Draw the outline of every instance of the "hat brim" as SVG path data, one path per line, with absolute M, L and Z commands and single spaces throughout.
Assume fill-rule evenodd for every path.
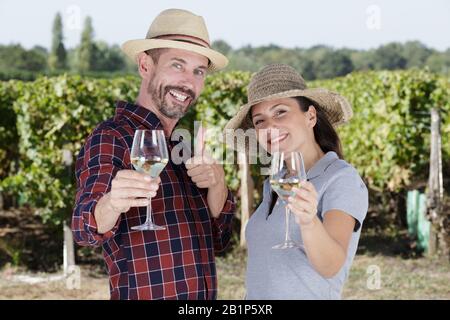
M 327 115 L 329 120 L 334 127 L 347 122 L 353 115 L 352 109 L 349 102 L 345 98 L 338 94 L 329 90 L 320 88 L 310 88 L 312 89 L 296 90 L 291 90 L 271 95 L 251 102 L 240 107 L 238 113 L 229 121 L 225 127 L 225 129 L 236 129 L 241 128 L 242 122 L 246 117 L 252 106 L 264 101 L 286 98 L 301 97 L 305 97 L 311 100 L 324 110 Z
M 232 135 L 232 131 L 239 129 L 249 129 L 242 126 L 252 106 L 264 101 L 279 99 L 283 98 L 304 97 L 309 99 L 325 112 L 326 115 L 331 124 L 335 127 L 348 122 L 353 117 L 353 112 L 350 103 L 342 96 L 337 93 L 321 88 L 310 88 L 312 89 L 296 90 L 291 90 L 267 96 L 261 99 L 255 100 L 240 107 L 238 112 L 226 125 L 224 129 L 225 137 Z M 241 151 L 247 148 L 244 146 L 237 146 L 236 150 Z
M 147 50 L 161 48 L 169 48 L 186 50 L 192 52 L 202 55 L 208 58 L 210 62 L 208 69 L 211 72 L 220 70 L 226 67 L 228 63 L 228 59 L 222 54 L 212 49 L 189 43 L 174 40 L 160 39 L 139 39 L 137 40 L 131 40 L 127 41 L 122 45 L 122 49 L 125 54 L 135 62 L 137 62 L 137 58 L 138 54 Z

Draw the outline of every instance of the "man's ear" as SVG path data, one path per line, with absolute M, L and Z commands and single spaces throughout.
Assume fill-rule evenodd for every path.
M 312 105 L 310 105 L 306 114 L 307 120 L 310 127 L 314 127 L 316 125 L 317 121 L 317 113 L 316 108 Z
M 137 57 L 138 67 L 138 71 L 142 79 L 143 78 L 148 78 L 151 73 L 153 72 L 154 66 L 153 59 L 152 61 L 151 57 L 144 52 L 140 52 Z

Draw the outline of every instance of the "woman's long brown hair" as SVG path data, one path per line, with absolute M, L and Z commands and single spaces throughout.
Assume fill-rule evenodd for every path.
M 305 97 L 295 97 L 295 99 L 299 105 L 300 109 L 304 112 L 308 111 L 310 106 L 314 106 L 316 110 L 317 121 L 313 129 L 314 135 L 315 140 L 323 152 L 326 153 L 330 151 L 334 151 L 340 159 L 343 159 L 343 154 L 340 139 L 336 131 L 328 119 L 324 111 L 313 102 Z M 272 199 L 271 204 L 269 210 L 269 215 L 271 214 L 278 198 L 278 195 L 272 190 Z

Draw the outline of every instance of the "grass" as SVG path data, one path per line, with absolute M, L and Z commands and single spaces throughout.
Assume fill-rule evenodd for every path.
M 245 250 L 239 249 L 233 249 L 233 251 L 223 257 L 216 257 L 216 263 L 218 278 L 218 299 L 225 300 L 240 300 L 245 298 L 245 283 L 246 261 L 247 259 Z
M 350 273 L 342 294 L 342 299 L 450 299 L 450 265 L 447 259 L 425 258 L 403 258 L 399 256 L 388 256 L 366 252 L 355 257 Z M 236 249 L 231 256 L 217 258 L 217 270 L 219 277 L 219 299 L 242 299 L 245 294 L 245 274 L 246 256 L 245 251 Z M 380 284 L 379 289 L 370 285 L 374 283 L 370 280 L 373 274 L 370 266 L 378 266 L 380 273 Z
M 342 294 L 342 299 L 450 299 L 450 265 L 448 259 L 428 258 L 422 256 L 409 247 L 405 237 L 379 238 L 376 234 L 367 232 L 361 240 L 359 250 L 356 256 Z M 96 266 L 83 266 L 81 272 L 81 288 L 74 290 L 68 290 L 66 281 L 44 282 L 30 285 L 12 280 L 14 275 L 21 274 L 45 276 L 50 274 L 33 274 L 27 271 L 12 267 L 6 267 L 0 273 L 0 299 L 109 299 L 108 277 L 104 274 L 104 269 L 98 261 Z M 246 251 L 242 249 L 236 248 L 226 255 L 217 257 L 217 270 L 219 285 L 218 299 L 240 300 L 245 296 Z M 380 289 L 370 290 L 370 280 L 370 266 L 377 266 L 380 271 Z
M 367 254 L 357 256 L 351 269 L 349 277 L 344 289 L 343 294 L 343 299 L 450 299 L 450 266 L 447 259 L 434 259 L 428 258 L 408 259 L 379 255 L 372 256 Z M 368 287 L 368 280 L 370 276 L 367 268 L 372 265 L 378 266 L 380 273 L 380 288 L 376 290 L 370 290 Z

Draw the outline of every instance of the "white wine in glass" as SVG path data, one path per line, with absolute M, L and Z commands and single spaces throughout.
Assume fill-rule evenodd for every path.
M 285 239 L 283 243 L 274 246 L 273 249 L 303 248 L 302 246 L 291 239 L 290 234 L 290 212 L 287 206 L 289 197 L 295 194 L 292 190 L 293 187 L 300 188 L 302 182 L 306 181 L 306 174 L 302 155 L 298 152 L 292 152 L 288 153 L 280 152 L 276 152 L 272 154 L 272 157 L 270 183 L 273 189 L 278 195 L 285 205 Z
M 168 163 L 169 157 L 164 132 L 163 130 L 136 130 L 134 137 L 130 158 L 132 164 L 135 170 L 148 174 L 153 178 L 157 178 Z M 141 225 L 130 227 L 134 230 L 163 230 L 166 228 L 153 223 L 151 212 L 151 199 L 147 207 L 146 217 L 146 221 Z
M 148 174 L 153 178 L 154 178 L 158 177 L 168 162 L 168 159 L 157 157 L 155 157 L 147 158 L 143 156 L 141 157 L 137 157 L 131 158 L 131 162 L 133 166 L 137 171 L 142 172 Z
M 284 178 L 276 179 L 270 179 L 270 183 L 273 189 L 283 201 L 287 202 L 289 197 L 294 195 L 295 194 L 292 190 L 293 187 L 300 188 L 301 186 L 300 179 L 293 177 L 289 177 L 291 178 L 282 179 Z

